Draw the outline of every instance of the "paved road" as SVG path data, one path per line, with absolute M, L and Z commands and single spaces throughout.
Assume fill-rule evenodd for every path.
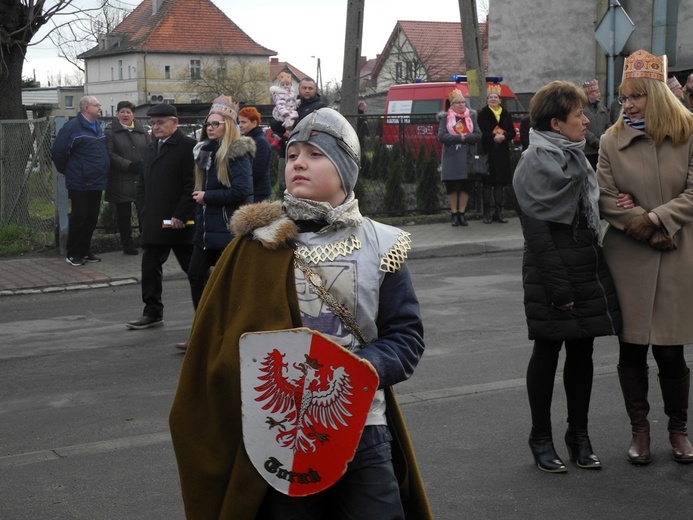
M 549 475 L 534 469 L 526 442 L 530 426 L 523 377 L 531 345 L 527 340 L 521 303 L 520 252 L 508 252 L 456 258 L 417 258 L 410 262 L 425 318 L 427 351 L 414 377 L 397 388 L 437 520 L 480 519 L 653 519 L 690 520 L 693 503 L 693 469 L 670 461 L 665 422 L 656 381 L 652 383 L 653 463 L 645 468 L 632 467 L 624 460 L 629 433 L 615 371 L 617 349 L 614 337 L 598 340 L 595 358 L 596 371 L 591 431 L 594 446 L 606 466 L 600 471 L 581 470 L 572 465 L 566 475 Z M 166 422 L 182 358 L 172 345 L 186 337 L 193 313 L 186 280 L 170 280 L 165 283 L 166 325 L 158 330 L 126 331 L 124 323 L 140 314 L 139 285 L 0 298 L 0 520 L 183 519 L 176 469 Z M 565 401 L 559 379 L 556 389 L 554 426 L 559 441 L 564 429 Z M 566 456 L 565 447 L 558 441 L 558 452 Z

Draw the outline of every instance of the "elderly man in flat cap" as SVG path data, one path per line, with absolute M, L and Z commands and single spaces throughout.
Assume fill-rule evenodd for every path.
M 163 103 L 155 105 L 148 110 L 153 137 L 142 163 L 137 190 L 137 206 L 140 213 L 142 255 L 142 296 L 144 307 L 142 316 L 126 325 L 130 329 L 144 329 L 164 325 L 163 314 L 162 292 L 163 286 L 162 267 L 172 250 L 183 271 L 187 272 L 193 248 L 193 237 L 194 227 L 190 225 L 197 205 L 191 195 L 194 190 L 194 164 L 193 151 L 196 141 L 185 135 L 178 127 L 178 116 L 176 108 L 169 104 Z

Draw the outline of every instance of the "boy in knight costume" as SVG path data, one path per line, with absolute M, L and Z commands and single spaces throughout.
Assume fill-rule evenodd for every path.
M 237 237 L 227 248 L 213 271 L 197 311 L 170 416 L 170 427 L 178 464 L 187 519 L 336 519 L 383 520 L 432 518 L 407 431 L 390 387 L 411 376 L 424 350 L 422 322 L 418 302 L 405 261 L 410 245 L 409 233 L 361 217 L 353 191 L 359 171 L 360 149 L 356 132 L 338 112 L 324 107 L 305 117 L 292 132 L 287 148 L 286 189 L 283 201 L 258 203 L 239 208 L 230 223 Z M 242 333 L 290 329 L 302 327 L 316 330 L 372 365 L 380 381 L 356 451 L 343 476 L 330 488 L 308 496 L 288 496 L 272 488 L 255 469 L 245 449 L 242 430 L 239 342 Z

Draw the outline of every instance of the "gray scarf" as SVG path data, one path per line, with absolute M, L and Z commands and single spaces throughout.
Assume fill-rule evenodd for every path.
M 362 220 L 362 216 L 358 207 L 358 201 L 355 197 L 352 191 L 344 202 L 337 207 L 333 207 L 329 203 L 294 197 L 285 191 L 284 195 L 283 208 L 289 218 L 293 220 L 320 220 L 325 221 L 329 224 L 317 233 L 322 234 L 332 230 L 348 227 L 355 227 L 361 224 Z
M 538 220 L 567 224 L 572 223 L 578 210 L 580 198 L 584 201 L 583 205 L 589 228 L 599 237 L 600 233 L 598 200 L 599 190 L 595 172 L 587 160 L 583 152 L 585 141 L 574 142 L 557 133 L 537 131 L 530 129 L 530 145 L 522 155 L 514 174 L 513 185 L 520 209 L 527 215 Z

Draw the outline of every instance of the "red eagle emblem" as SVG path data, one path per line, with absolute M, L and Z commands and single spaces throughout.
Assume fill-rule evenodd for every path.
M 262 409 L 281 416 L 281 421 L 269 415 L 266 421 L 270 429 L 279 428 L 276 439 L 282 446 L 290 448 L 295 452 L 307 453 L 316 451 L 316 443 L 324 444 L 329 441 L 329 430 L 336 430 L 347 426 L 346 417 L 352 417 L 348 409 L 353 388 L 349 377 L 343 366 L 326 368 L 319 363 L 317 358 L 311 358 L 305 355 L 305 362 L 293 364 L 294 375 L 284 360 L 284 355 L 275 349 L 267 355 L 261 364 L 260 372 L 264 374 L 258 378 L 264 383 L 254 389 L 262 393 L 256 400 L 264 403 Z
M 249 458 L 257 471 L 273 488 L 290 496 L 306 496 L 326 489 L 338 481 L 353 458 L 378 387 L 378 376 L 373 366 L 316 331 L 305 328 L 278 331 L 245 333 L 239 341 L 241 380 L 241 397 L 244 445 Z

